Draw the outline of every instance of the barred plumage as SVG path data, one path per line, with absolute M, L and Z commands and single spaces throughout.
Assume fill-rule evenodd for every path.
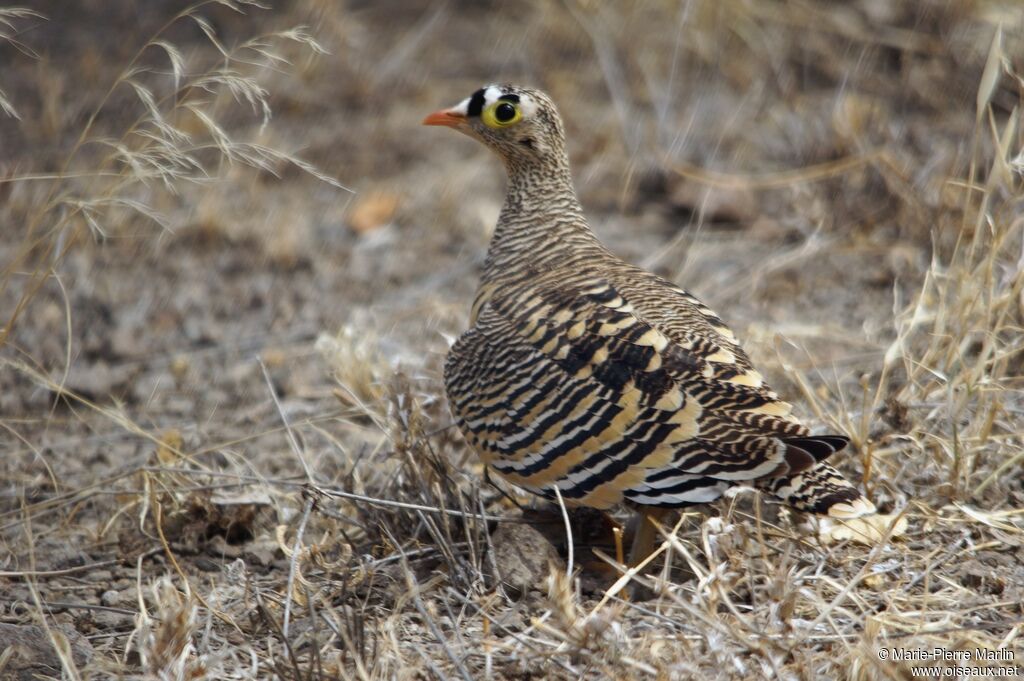
M 751 483 L 799 509 L 847 518 L 874 512 L 873 505 L 823 460 L 848 444 L 843 435 L 814 436 L 791 415 L 791 407 L 769 389 L 723 321 L 692 295 L 658 276 L 624 262 L 605 249 L 590 230 L 572 186 L 561 121 L 551 100 L 538 90 L 509 86 L 488 86 L 454 108 L 431 115 L 424 123 L 451 126 L 484 142 L 505 160 L 510 183 L 471 313 L 471 327 L 451 348 L 445 367 L 445 388 L 459 427 L 487 465 L 518 486 L 550 499 L 556 485 L 566 502 L 604 509 L 624 501 L 644 507 L 676 507 L 712 501 L 734 484 Z

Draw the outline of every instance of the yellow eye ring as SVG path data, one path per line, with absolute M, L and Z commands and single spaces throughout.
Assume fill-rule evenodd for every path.
M 511 102 L 504 100 L 500 100 L 486 109 L 481 114 L 481 119 L 486 126 L 493 128 L 501 128 L 510 126 L 520 121 L 522 117 L 522 113 L 517 105 Z

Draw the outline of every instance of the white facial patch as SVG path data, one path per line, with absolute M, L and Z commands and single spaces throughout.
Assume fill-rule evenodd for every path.
M 488 85 L 483 88 L 484 92 L 484 101 L 481 109 L 486 109 L 494 104 L 505 94 L 500 86 L 494 85 Z M 529 96 L 525 94 L 519 94 L 519 100 L 518 105 L 523 117 L 528 118 L 532 116 L 536 113 L 538 107 L 536 102 Z M 463 100 L 449 110 L 460 115 L 468 116 L 471 102 L 473 98 L 470 97 Z
M 497 86 L 492 85 L 485 87 L 484 98 L 484 109 L 494 104 L 503 93 L 501 89 Z
M 534 99 L 525 94 L 521 94 L 520 97 L 519 107 L 523 117 L 526 118 L 531 118 L 536 113 L 538 106 Z
M 525 94 L 518 94 L 519 99 L 518 106 L 524 119 L 529 118 L 537 111 L 537 104 L 532 98 Z M 506 94 L 499 86 L 493 85 L 485 87 L 484 98 L 485 101 L 484 106 L 485 109 L 498 101 L 500 97 Z

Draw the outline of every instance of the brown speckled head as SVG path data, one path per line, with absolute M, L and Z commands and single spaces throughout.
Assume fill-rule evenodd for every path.
M 506 84 L 485 86 L 455 106 L 432 114 L 422 122 L 426 125 L 441 125 L 451 127 L 479 140 L 491 148 L 509 164 L 515 166 L 521 165 L 561 163 L 565 156 L 564 131 L 557 109 L 548 96 L 536 89 Z

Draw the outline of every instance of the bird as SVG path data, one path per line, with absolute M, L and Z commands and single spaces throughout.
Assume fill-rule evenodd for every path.
M 507 84 L 483 86 L 455 106 L 428 114 L 423 125 L 450 127 L 483 143 L 500 157 L 507 171 L 507 191 L 486 255 L 467 330 L 451 345 L 443 367 L 445 392 L 457 427 L 487 467 L 515 486 L 558 503 L 607 510 L 623 504 L 639 512 L 640 522 L 629 553 L 632 565 L 649 555 L 657 537 L 657 522 L 668 510 L 712 502 L 736 485 L 754 486 L 797 510 L 847 520 L 875 513 L 874 505 L 825 460 L 850 443 L 843 434 L 814 435 L 766 383 L 726 323 L 695 296 L 670 281 L 617 257 L 598 240 L 588 223 L 573 184 L 562 119 L 551 97 L 538 89 Z

